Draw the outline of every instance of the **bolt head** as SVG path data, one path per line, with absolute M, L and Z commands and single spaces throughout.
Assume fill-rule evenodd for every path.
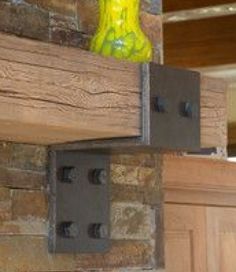
M 185 117 L 192 118 L 192 113 L 193 115 L 192 108 L 192 104 L 189 102 L 185 102 L 184 105 L 183 110 L 183 114 Z
M 61 181 L 65 183 L 72 183 L 76 181 L 77 176 L 77 172 L 75 167 L 63 167 L 61 170 Z
M 159 113 L 163 113 L 167 112 L 167 100 L 163 97 L 158 96 L 158 97 L 155 98 L 154 105 L 154 110 Z
M 94 184 L 103 185 L 107 184 L 107 171 L 104 169 L 94 169 L 92 172 L 91 182 Z
M 59 225 L 59 232 L 62 237 L 67 238 L 74 238 L 78 237 L 79 231 L 78 225 L 74 222 L 64 222 Z
M 91 238 L 98 239 L 104 239 L 108 238 L 109 234 L 109 233 L 107 225 L 103 224 L 91 224 L 89 228 L 89 235 Z
M 197 107 L 196 105 L 192 103 L 187 101 L 188 102 L 184 102 L 180 103 L 180 114 L 182 117 L 189 118 L 194 118 L 198 116 L 198 112 L 199 112 Z

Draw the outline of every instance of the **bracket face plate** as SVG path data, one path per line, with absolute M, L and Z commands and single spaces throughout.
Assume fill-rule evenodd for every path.
M 109 222 L 110 218 L 109 203 L 109 170 L 110 164 L 108 155 L 78 151 L 69 152 L 67 151 L 51 151 L 50 156 L 50 172 L 49 176 L 50 184 L 50 221 L 49 244 L 49 250 L 54 253 L 83 253 L 104 252 L 109 249 Z

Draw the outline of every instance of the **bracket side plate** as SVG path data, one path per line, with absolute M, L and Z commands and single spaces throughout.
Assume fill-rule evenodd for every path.
M 151 63 L 149 67 L 150 71 L 150 129 L 150 145 L 158 148 L 178 150 L 196 151 L 200 151 L 201 144 L 200 139 L 200 74 L 197 72 L 158 65 Z M 155 108 L 156 98 L 162 98 L 165 102 L 165 112 L 158 112 Z M 191 116 L 185 116 L 184 113 L 183 105 L 188 105 L 191 112 Z

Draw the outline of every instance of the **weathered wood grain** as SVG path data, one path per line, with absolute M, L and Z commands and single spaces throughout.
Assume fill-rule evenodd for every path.
M 227 147 L 227 85 L 225 81 L 219 79 L 208 77 L 202 76 L 201 79 L 201 141 L 202 147 Z
M 1 34 L 0 39 L 0 117 L 1 128 L 0 139 L 47 144 L 57 142 L 62 142 L 94 138 L 101 138 L 139 135 L 139 116 L 140 108 L 139 69 L 138 65 L 103 58 L 78 49 L 69 48 L 23 39 Z
M 102 57 L 82 50 L 58 46 L 15 37 L 0 33 L 0 123 L 1 127 L 0 140 L 45 144 L 62 143 L 81 140 L 118 137 L 140 136 L 141 132 L 141 70 L 139 64 L 124 62 Z M 203 77 L 201 91 L 201 147 L 226 146 L 226 118 L 225 85 L 221 81 Z

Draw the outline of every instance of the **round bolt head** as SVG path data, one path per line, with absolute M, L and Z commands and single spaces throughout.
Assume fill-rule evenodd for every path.
M 188 117 L 192 117 L 192 107 L 191 103 L 187 102 L 185 103 L 185 107 L 184 111 L 186 116 Z
M 109 234 L 107 225 L 103 224 L 92 224 L 89 229 L 89 235 L 91 238 L 98 239 L 104 239 L 108 238 Z
M 167 102 L 165 98 L 163 97 L 162 97 L 159 96 L 155 98 L 154 105 L 154 110 L 159 113 L 163 113 L 167 112 Z
M 93 169 L 92 176 L 92 182 L 93 184 L 104 185 L 107 183 L 107 171 L 104 169 L 95 169 L 94 171 Z
M 192 118 L 193 116 L 193 107 L 192 103 L 188 102 L 182 102 L 180 105 L 180 112 L 181 116 L 188 118 Z
M 100 184 L 106 184 L 107 182 L 107 171 L 105 169 L 101 169 L 98 171 L 98 175 L 97 178 Z
M 99 227 L 99 228 L 98 232 L 99 236 L 100 239 L 104 239 L 108 237 L 108 229 L 106 225 L 105 224 L 101 224 Z
M 62 223 L 61 223 L 59 227 L 59 231 L 62 237 L 63 236 L 65 238 L 74 238 L 78 237 L 79 231 L 78 225 L 76 223 L 72 222 L 64 222 Z

